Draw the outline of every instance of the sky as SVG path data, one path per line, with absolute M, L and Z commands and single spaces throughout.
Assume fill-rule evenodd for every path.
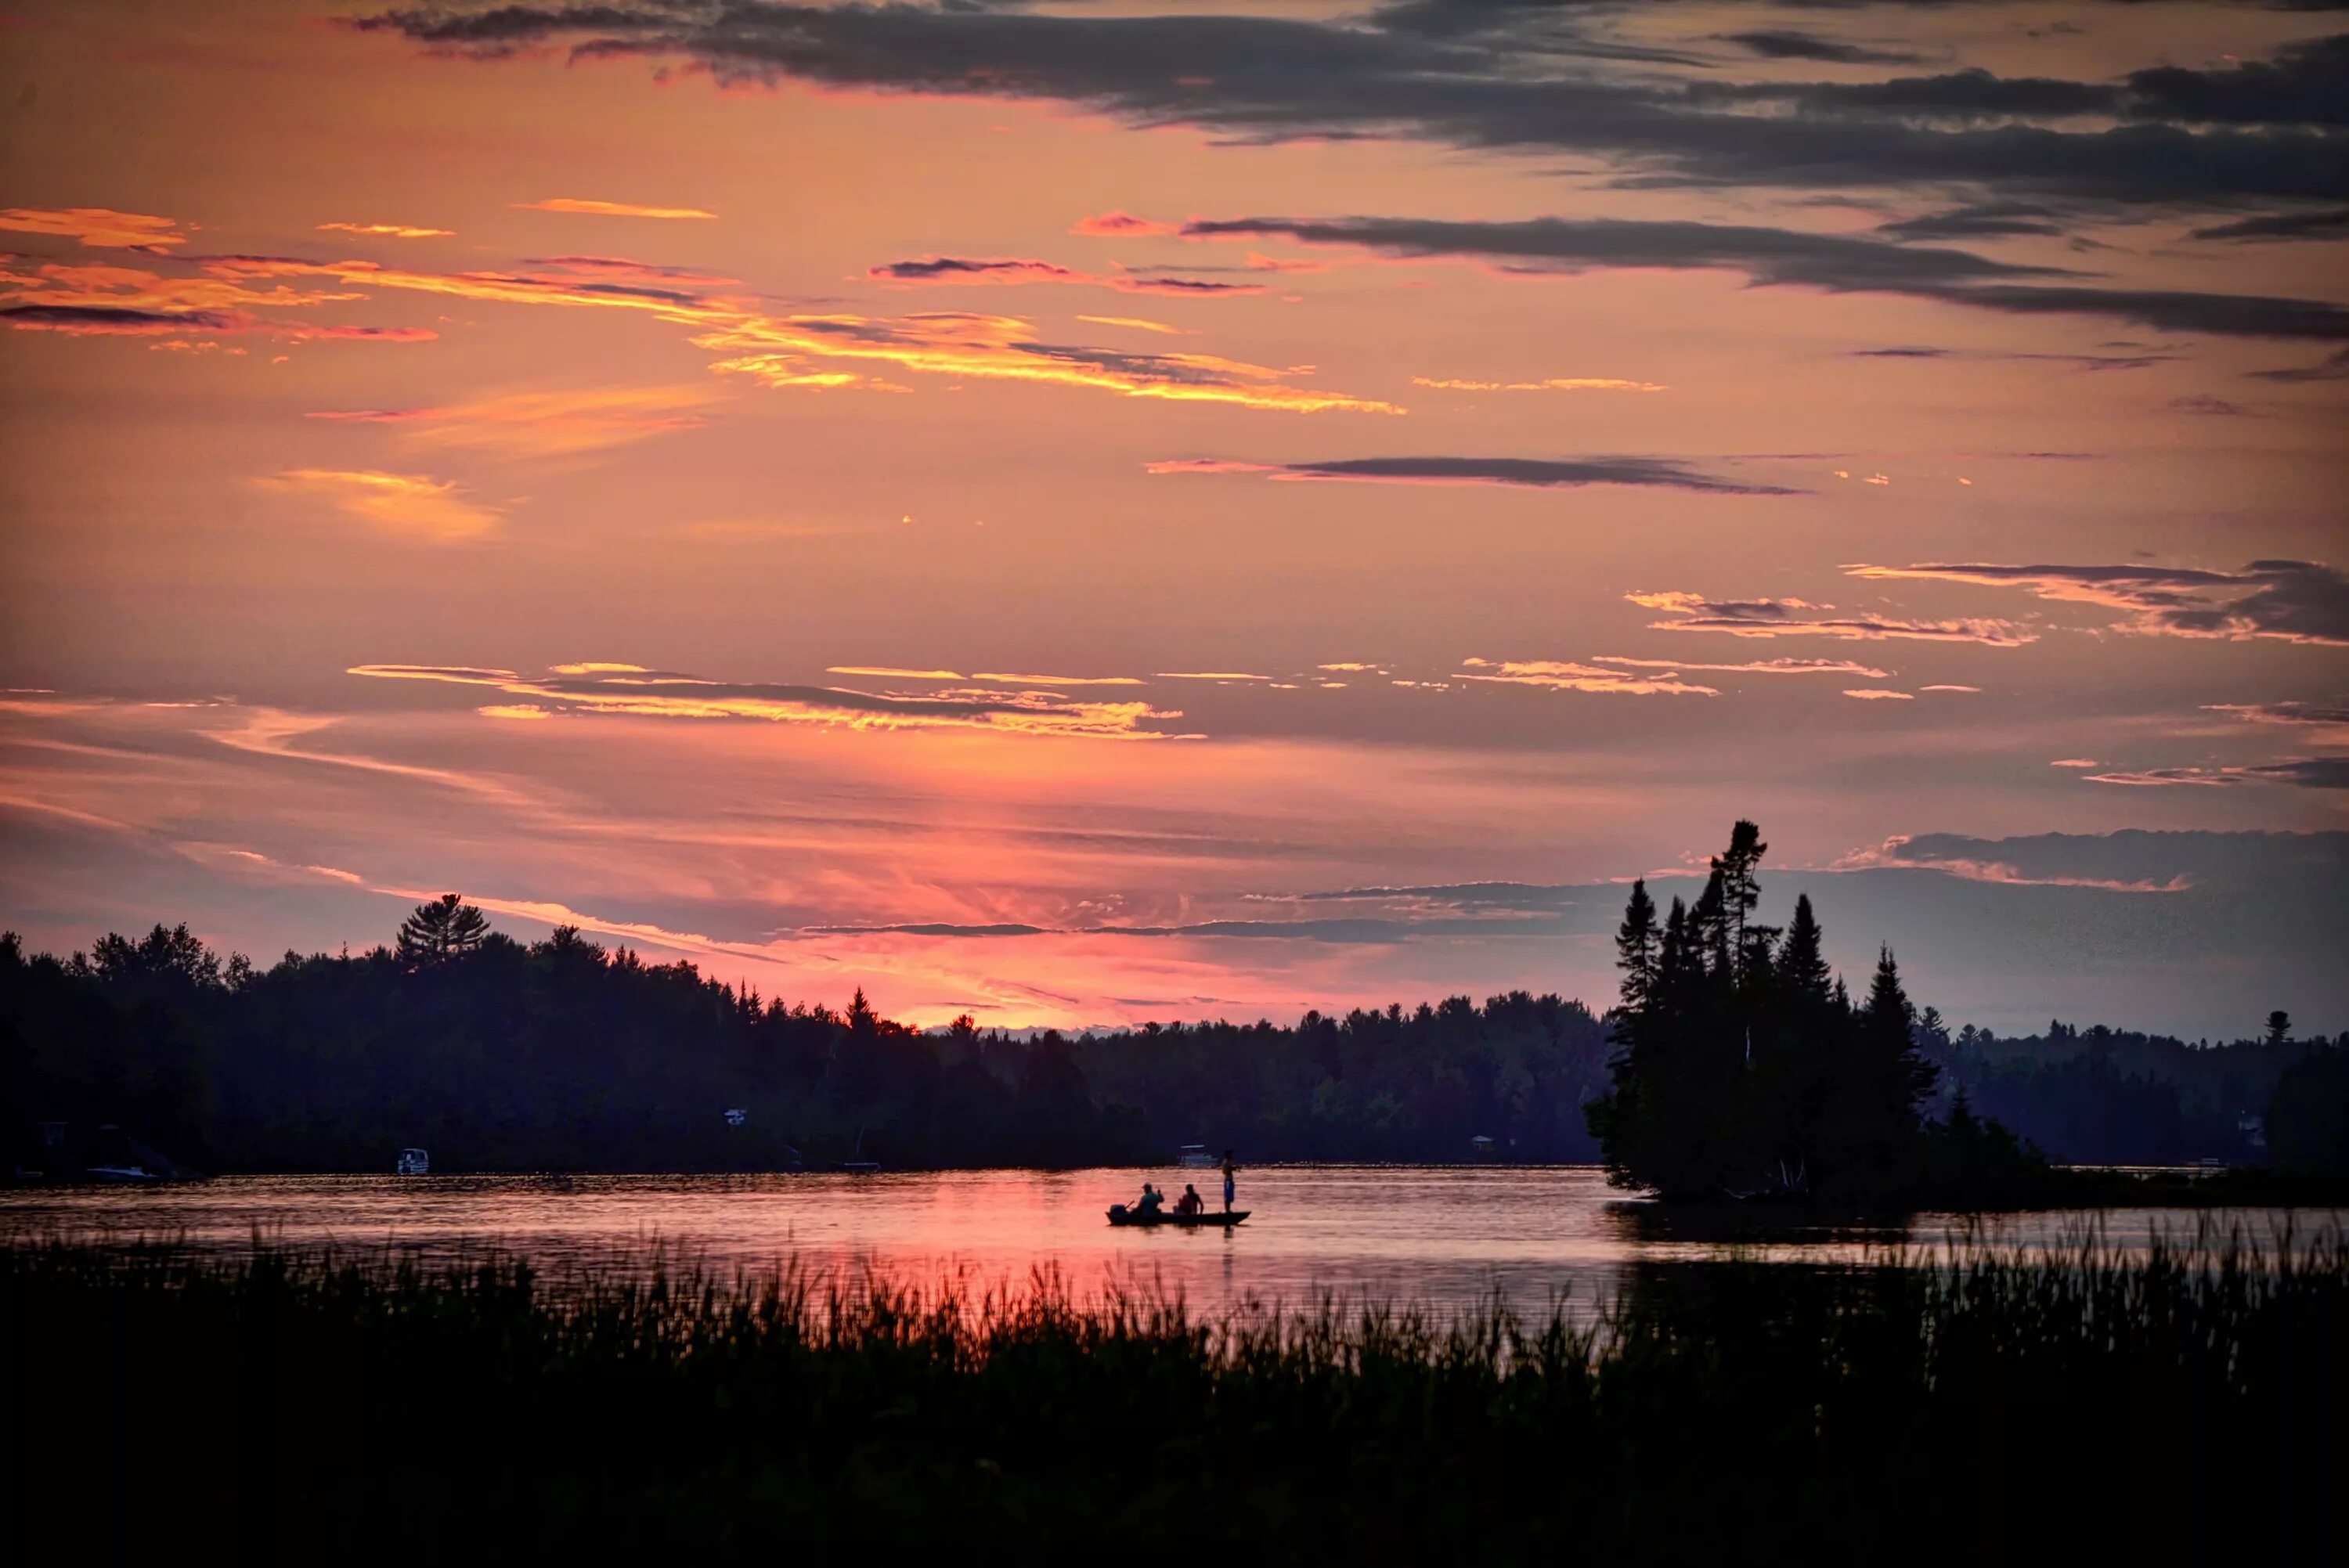
M 408 904 L 455 889 L 525 941 L 562 923 L 792 999 L 1010 1026 L 1273 1016 L 1517 988 L 1611 1000 L 1611 933 L 1631 878 L 1689 897 L 1738 817 L 1764 827 L 1767 911 L 1810 892 L 1847 972 L 1892 944 L 1919 1002 L 2007 1034 L 2064 1019 L 2232 1038 L 2283 1006 L 2309 1031 L 2349 1023 L 2349 20 L 2335 4 L 1673 3 L 1555 0 L 810 5 L 694 0 L 401 7 L 313 0 L 34 4 L 0 10 L 0 921 L 56 952 L 164 921 L 260 958 L 385 942 Z

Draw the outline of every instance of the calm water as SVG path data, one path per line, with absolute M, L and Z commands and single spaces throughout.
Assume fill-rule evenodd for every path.
M 1730 1234 L 1610 1191 L 1595 1169 L 1290 1167 L 1244 1171 L 1238 1203 L 1254 1216 L 1234 1232 L 1110 1228 L 1104 1209 L 1136 1193 L 1144 1176 L 1173 1193 L 1208 1172 L 1113 1171 L 720 1177 L 229 1177 L 185 1187 L 0 1191 L 0 1236 L 46 1233 L 181 1238 L 201 1246 L 245 1247 L 255 1234 L 287 1244 L 410 1248 L 436 1256 L 488 1243 L 528 1255 L 552 1271 L 630 1263 L 655 1243 L 728 1272 L 791 1263 L 828 1274 L 876 1273 L 905 1281 L 1017 1284 L 1049 1265 L 1083 1295 L 1117 1281 L 1154 1282 L 1207 1310 L 1245 1300 L 1299 1304 L 1328 1291 L 1458 1309 L 1501 1291 L 1520 1306 L 1541 1311 L 1556 1295 L 1588 1305 L 1637 1263 L 1740 1255 L 1803 1260 L 1843 1260 L 1891 1243 L 1939 1245 L 1965 1224 L 1952 1216 L 1921 1215 L 1904 1229 L 1778 1228 Z M 2128 1211 L 2008 1217 L 1986 1228 L 1992 1240 L 2025 1246 L 2059 1245 L 2095 1222 L 2111 1245 L 2141 1249 L 2156 1233 L 2190 1239 L 2206 1221 L 2270 1243 L 2284 1211 Z M 2302 1234 L 2341 1222 L 2332 1212 L 2296 1211 L 2290 1219 Z

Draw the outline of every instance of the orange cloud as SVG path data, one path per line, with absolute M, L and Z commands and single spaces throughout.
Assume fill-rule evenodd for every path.
M 1913 694 L 1884 688 L 1846 689 L 1842 694 L 1847 697 L 1864 700 L 1889 700 L 1906 701 L 1914 700 Z
M 0 230 L 70 238 L 88 248 L 159 251 L 186 242 L 175 219 L 154 215 L 125 212 L 105 208 L 42 209 L 13 208 L 0 211 Z
M 1859 563 L 1843 567 L 1849 575 L 1868 579 L 1920 579 L 2021 589 L 2041 599 L 2094 604 L 2130 612 L 2132 616 L 2110 628 L 2122 634 L 2240 641 L 2261 637 L 2317 645 L 2349 646 L 2349 574 L 2322 562 L 2271 559 L 2249 562 L 2239 573 L 2147 563 L 2086 564 L 1924 563 L 1903 568 Z
M 1139 237 L 1166 235 L 1179 232 L 1182 224 L 1149 220 L 1121 211 L 1113 211 L 1080 219 L 1069 231 L 1072 234 L 1100 237 Z
M 1593 655 L 1593 662 L 1623 667 L 1768 675 L 1841 675 L 1877 679 L 1887 678 L 1890 672 L 1850 661 L 1784 657 L 1760 661 L 1723 663 L 1692 663 L 1685 661 L 1655 660 L 1613 655 Z
M 0 320 L 14 328 L 83 335 L 218 335 L 253 334 L 295 341 L 331 339 L 413 342 L 433 339 L 437 334 L 421 328 L 326 325 L 258 315 L 256 311 L 296 309 L 363 298 L 361 294 L 275 284 L 265 289 L 248 286 L 266 274 L 207 270 L 207 275 L 170 278 L 150 270 L 103 263 L 40 263 L 29 271 L 16 270 L 0 258 Z
M 1461 679 L 1537 686 L 1545 689 L 1599 694 L 1637 695 L 1697 695 L 1710 696 L 1721 695 L 1714 688 L 1677 680 L 1671 673 L 1651 678 L 1588 665 L 1554 661 L 1493 661 L 1474 657 L 1462 661 L 1467 671 L 1488 671 L 1493 673 L 1465 673 Z
M 1389 403 L 1286 384 L 1297 372 L 1205 355 L 1151 354 L 1041 342 L 1032 324 L 1022 318 L 948 310 L 879 318 L 852 314 L 769 315 L 746 304 L 709 298 L 678 288 L 645 287 L 571 277 L 481 272 L 448 274 L 402 270 L 355 259 L 325 263 L 274 257 L 221 257 L 204 263 L 209 274 L 240 283 L 270 277 L 330 277 L 353 285 L 398 289 L 505 304 L 546 304 L 634 310 L 695 329 L 689 340 L 697 347 L 728 356 L 711 366 L 717 372 L 746 376 L 770 387 L 898 387 L 868 376 L 865 367 L 883 365 L 923 374 L 1088 387 L 1135 397 L 1215 403 L 1279 411 L 1402 412 Z
M 711 220 L 717 215 L 700 209 L 647 206 L 587 199 L 554 198 L 536 201 L 511 203 L 512 209 L 566 214 L 607 216 L 662 220 Z
M 662 672 L 612 673 L 586 664 L 561 667 L 596 673 L 529 677 L 509 671 L 461 666 L 361 665 L 347 671 L 353 676 L 485 686 L 550 710 L 669 719 L 745 720 L 871 729 L 977 728 L 992 733 L 1041 738 L 1141 740 L 1182 738 L 1142 725 L 1181 717 L 1179 711 L 1154 708 L 1145 702 L 1089 702 L 1052 691 L 948 690 L 914 696 L 776 683 L 728 683 Z
M 335 222 L 317 224 L 316 228 L 320 232 L 339 232 L 359 236 L 411 239 L 453 237 L 453 232 L 442 229 L 388 223 L 365 223 Z
M 494 529 L 502 519 L 498 511 L 463 500 L 455 482 L 375 470 L 338 470 L 298 469 L 284 470 L 258 482 L 273 490 L 323 497 L 342 511 L 388 531 L 446 542 L 480 535 Z
M 412 446 L 486 449 L 525 457 L 562 456 L 619 447 L 673 431 L 698 428 L 707 421 L 692 411 L 714 400 L 716 393 L 700 385 L 506 393 L 443 407 L 314 411 L 306 417 L 320 420 L 392 424 L 403 427 L 403 439 Z
M 1664 384 L 1617 378 L 1584 377 L 1552 378 L 1526 382 L 1501 382 L 1433 378 L 1413 376 L 1413 384 L 1433 389 L 1485 392 L 1523 392 L 1596 390 L 1659 393 L 1669 389 Z
M 825 673 L 854 676 L 933 681 L 960 681 L 968 678 L 957 672 L 940 670 L 919 670 L 884 666 L 828 666 Z
M 1092 324 L 1124 327 L 1164 335 L 1184 335 L 1184 330 L 1169 325 L 1143 318 L 1080 315 L 1074 319 Z
M 1748 638 L 1812 635 L 1848 640 L 1912 640 L 1972 643 L 1993 646 L 2019 646 L 2036 641 L 2036 634 L 2008 622 L 1975 619 L 1916 621 L 1865 616 L 1828 617 L 1796 614 L 1792 612 L 1832 608 L 1793 598 L 1717 602 L 1683 590 L 1626 593 L 1627 601 L 1678 618 L 1650 623 L 1650 629 L 1713 633 Z

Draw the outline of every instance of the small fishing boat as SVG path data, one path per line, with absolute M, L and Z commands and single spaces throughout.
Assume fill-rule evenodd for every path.
M 87 1168 L 82 1173 L 83 1180 L 96 1182 L 129 1185 L 153 1185 L 161 1183 L 166 1178 L 135 1164 L 102 1164 Z
M 1146 1226 L 1167 1225 L 1185 1227 L 1210 1227 L 1226 1228 L 1235 1226 L 1249 1217 L 1250 1211 L 1216 1212 L 1209 1211 L 1187 1215 L 1164 1210 L 1146 1214 L 1134 1212 L 1123 1203 L 1111 1206 L 1107 1212 L 1109 1222 L 1114 1226 Z

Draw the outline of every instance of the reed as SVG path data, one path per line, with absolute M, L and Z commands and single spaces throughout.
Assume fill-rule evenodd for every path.
M 394 1548 L 827 1550 L 1245 1552 L 1249 1562 L 1473 1553 L 1506 1563 L 1593 1550 L 1621 1559 L 1992 1548 L 2178 1551 L 2282 1543 L 2319 1522 L 2341 1459 L 2349 1244 L 2331 1232 L 2254 1242 L 2209 1234 L 2128 1256 L 2088 1234 L 2052 1254 L 1965 1243 L 1936 1254 L 1885 1253 L 1849 1267 L 1738 1262 L 1644 1267 L 1615 1298 L 1583 1314 L 1521 1314 L 1499 1299 L 1463 1315 L 1333 1299 L 1208 1316 L 1132 1280 L 1081 1297 L 1050 1271 L 1014 1285 L 717 1274 L 674 1257 L 554 1278 L 495 1251 L 456 1260 L 271 1249 L 210 1254 L 170 1244 L 95 1246 L 53 1238 L 0 1249 L 0 1332 L 18 1459 L 5 1472 L 26 1530 L 129 1549 L 173 1547 L 225 1520 L 273 1540 L 305 1530 L 361 1556 Z

